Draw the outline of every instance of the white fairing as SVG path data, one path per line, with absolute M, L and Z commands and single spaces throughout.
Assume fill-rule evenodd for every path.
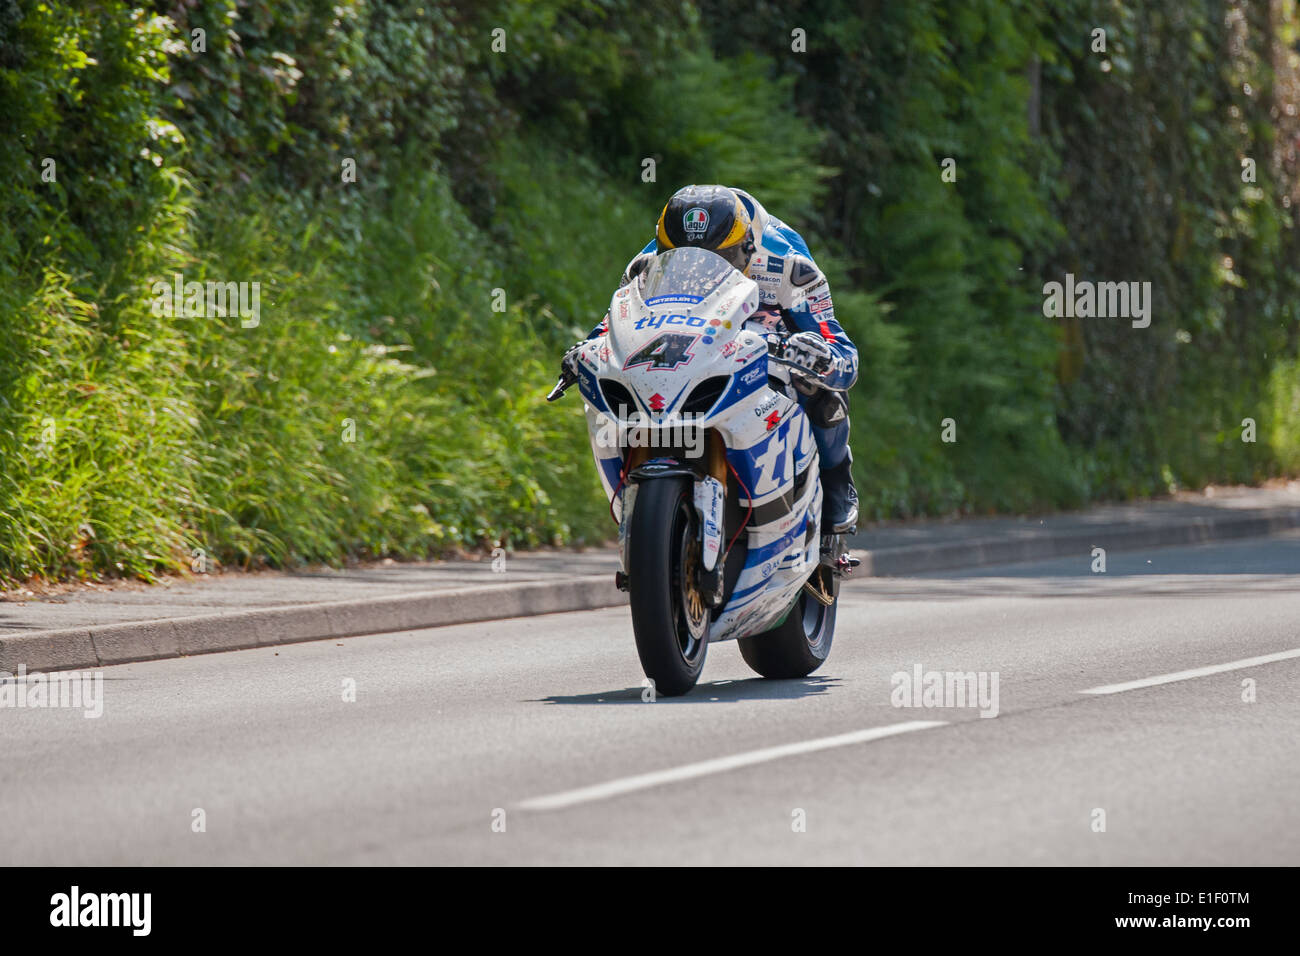
M 742 514 L 752 502 L 753 511 L 745 531 L 749 556 L 725 606 L 715 611 L 708 635 L 711 641 L 743 637 L 769 629 L 781 619 L 820 560 L 819 520 L 822 496 L 815 443 L 808 420 L 794 398 L 769 387 L 768 376 L 788 382 L 782 366 L 768 363 L 767 329 L 749 318 L 759 306 L 758 286 L 713 253 L 679 248 L 660 255 L 640 277 L 616 292 L 610 305 L 608 334 L 592 339 L 579 356 L 580 384 L 593 450 L 604 486 L 620 525 L 620 547 L 625 543 L 623 507 L 634 508 L 634 496 L 624 496 L 620 478 L 624 449 L 632 444 L 650 445 L 650 458 L 656 457 L 655 447 L 684 446 L 704 455 L 703 428 L 716 429 L 726 445 L 730 479 L 740 490 Z M 704 417 L 681 415 L 695 388 L 707 383 L 719 393 Z M 633 406 L 621 414 L 635 426 L 630 431 L 611 415 L 606 397 L 613 383 L 624 386 Z M 709 550 L 708 527 L 714 492 L 697 484 L 695 498 L 705 530 L 704 552 Z M 720 563 L 739 525 L 723 528 L 716 560 Z

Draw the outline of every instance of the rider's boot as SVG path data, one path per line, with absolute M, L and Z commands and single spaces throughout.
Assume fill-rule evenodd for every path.
M 821 471 L 821 478 L 823 486 L 823 526 L 827 533 L 846 533 L 855 529 L 858 513 L 858 498 L 851 474 L 851 458 L 847 456 L 839 465 Z

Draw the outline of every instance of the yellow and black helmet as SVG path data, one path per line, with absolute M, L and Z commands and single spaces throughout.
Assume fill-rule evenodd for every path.
M 691 185 L 678 190 L 669 200 L 659 218 L 657 229 L 657 245 L 659 250 L 688 246 L 712 250 L 725 258 L 735 267 L 743 271 L 754 251 L 751 217 L 738 196 L 729 188 L 718 185 Z

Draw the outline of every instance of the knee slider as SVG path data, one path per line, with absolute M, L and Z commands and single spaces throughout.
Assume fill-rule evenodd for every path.
M 809 401 L 806 407 L 806 411 L 812 424 L 818 428 L 828 428 L 833 427 L 847 420 L 848 416 L 848 403 L 846 395 L 842 392 L 821 389 L 820 394 Z

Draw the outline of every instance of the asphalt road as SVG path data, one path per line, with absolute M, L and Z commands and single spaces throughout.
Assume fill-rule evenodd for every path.
M 74 709 L 0 708 L 1 861 L 8 864 L 841 863 L 872 864 L 1300 864 L 1300 533 L 1210 546 L 1110 555 L 1106 574 L 1089 572 L 1090 557 L 904 579 L 862 579 L 845 587 L 832 657 L 819 673 L 800 682 L 754 680 L 733 643 L 712 646 L 701 686 L 689 697 L 645 703 L 626 607 L 104 668 L 103 716 L 90 720 Z M 893 674 L 933 671 L 973 672 L 998 681 L 997 717 L 985 718 L 973 706 L 895 707 Z M 355 681 L 355 701 L 344 701 L 345 681 Z

